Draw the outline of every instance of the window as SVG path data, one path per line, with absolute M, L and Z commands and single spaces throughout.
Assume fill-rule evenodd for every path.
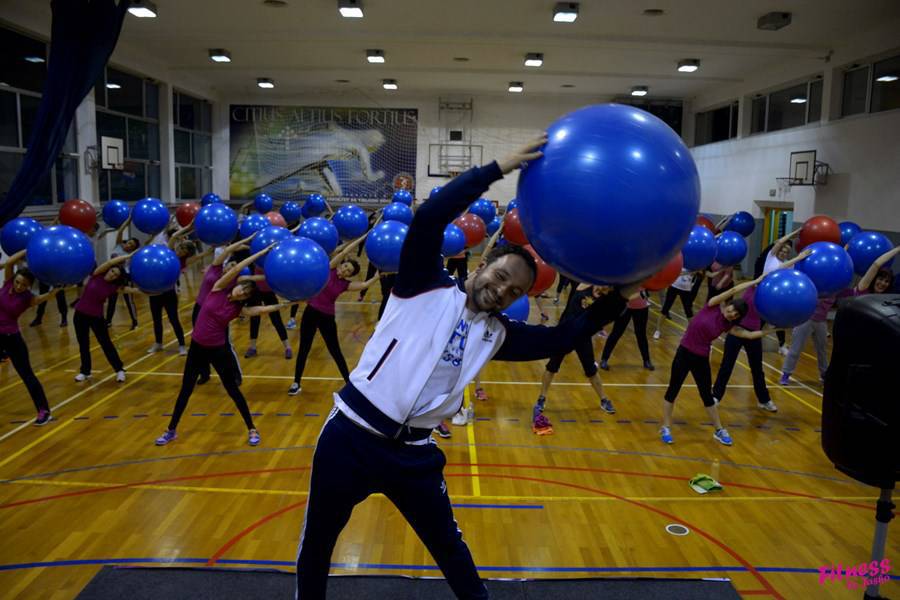
M 849 70 L 844 73 L 841 112 L 842 117 L 866 112 L 869 75 L 869 66 Z
M 820 79 L 810 83 L 809 88 L 809 98 L 807 118 L 807 122 L 815 122 L 820 121 L 821 117 L 822 98 L 823 90 L 823 81 Z
M 211 129 L 211 103 L 180 92 L 173 93 L 174 137 L 176 172 L 176 195 L 178 199 L 195 199 L 211 191 L 212 174 Z
M 900 108 L 900 55 L 895 57 L 875 63 L 874 66 L 871 101 L 871 112 L 877 112 Z
M 47 67 L 47 45 L 43 42 L 11 30 L 0 27 L 0 81 L 7 86 L 41 94 L 46 79 Z
M 751 107 L 751 127 L 750 132 L 751 134 L 763 132 L 765 131 L 765 127 L 768 97 L 760 96 L 752 100 Z
M 751 121 L 750 134 L 772 132 L 803 125 L 820 120 L 823 87 L 821 78 L 774 91 L 766 95 L 759 95 L 751 101 Z
M 0 146 L 8 146 L 15 147 L 19 146 L 19 125 L 17 101 L 17 95 L 6 91 L 0 91 Z
M 726 140 L 737 137 L 738 102 L 733 102 L 720 108 L 698 113 L 695 118 L 695 145 L 699 145 Z

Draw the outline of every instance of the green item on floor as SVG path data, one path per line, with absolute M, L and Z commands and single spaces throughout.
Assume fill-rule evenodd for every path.
M 700 473 L 694 476 L 689 482 L 690 487 L 699 494 L 704 494 L 715 491 L 722 491 L 723 487 L 720 483 L 708 475 Z

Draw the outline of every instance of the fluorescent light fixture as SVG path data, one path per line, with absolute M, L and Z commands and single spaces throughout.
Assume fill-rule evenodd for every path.
M 121 89 L 122 86 L 120 84 L 112 82 L 107 82 L 106 84 L 106 88 L 109 89 L 116 90 Z
M 524 91 L 524 87 L 523 82 L 517 81 L 509 82 L 508 92 L 513 93 L 521 93 Z
M 577 19 L 579 10 L 579 4 L 576 2 L 559 2 L 555 4 L 553 21 L 555 22 L 572 23 Z
M 269 78 L 257 78 L 257 87 L 264 89 L 271 89 L 275 87 L 275 83 L 273 79 Z
M 679 72 L 690 73 L 694 72 L 698 70 L 700 65 L 700 59 L 684 59 L 680 61 L 679 60 L 677 69 Z
M 385 63 L 385 58 L 384 51 L 379 49 L 370 49 L 366 51 L 367 61 L 370 63 Z
M 149 0 L 137 0 L 128 8 L 128 12 L 134 16 L 141 18 L 156 18 L 158 15 L 158 11 L 156 5 Z
M 645 96 L 648 94 L 649 88 L 646 86 L 633 86 L 630 92 L 632 96 Z
M 543 53 L 527 53 L 525 58 L 524 65 L 528 67 L 541 67 L 543 63 Z
M 209 57 L 213 62 L 222 63 L 231 63 L 231 55 L 229 51 L 225 49 L 209 49 Z
M 346 18 L 363 18 L 364 14 L 363 13 L 361 0 L 339 0 L 338 2 L 340 14 Z
M 24 60 L 30 63 L 38 64 L 46 62 L 44 61 L 46 60 L 42 57 L 34 55 L 30 55 L 32 56 L 26 56 L 25 55 Z
M 399 86 L 398 85 L 396 79 L 382 79 L 383 88 L 386 90 L 397 90 Z
M 877 78 L 876 81 L 884 83 L 894 82 L 898 80 L 898 76 L 896 75 L 884 75 Z
M 803 104 L 807 102 L 807 98 L 803 97 L 795 97 L 790 100 L 790 103 L 795 104 Z

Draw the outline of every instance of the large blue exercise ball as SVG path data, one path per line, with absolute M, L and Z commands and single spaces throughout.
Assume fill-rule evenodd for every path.
M 271 196 L 266 193 L 261 193 L 256 195 L 254 199 L 254 206 L 255 210 L 261 214 L 264 214 L 272 210 L 274 202 Z
M 520 297 L 507 307 L 500 312 L 506 316 L 511 320 L 525 322 L 528 320 L 530 309 L 529 298 L 527 294 Z
M 173 288 L 177 282 L 181 269 L 180 262 L 175 252 L 163 244 L 153 244 L 141 248 L 131 257 L 129 274 L 134 285 L 143 291 L 151 294 L 164 292 Z
M 264 269 L 266 281 L 275 293 L 291 301 L 308 299 L 318 294 L 328 282 L 330 268 L 328 255 L 318 243 L 308 238 L 292 236 L 276 245 L 266 256 Z
M 383 221 L 397 221 L 409 225 L 412 221 L 413 217 L 413 213 L 409 206 L 399 202 L 392 202 L 383 209 Z
M 30 238 L 26 247 L 26 257 L 29 268 L 39 281 L 55 286 L 68 285 L 81 283 L 96 267 L 92 241 L 82 232 L 72 227 L 64 225 L 56 225 L 36 231 Z
M 317 242 L 329 255 L 334 251 L 338 244 L 339 240 L 339 235 L 336 227 L 326 219 L 319 217 L 311 217 L 302 224 L 297 232 L 297 235 L 311 239 Z
M 660 119 L 638 108 L 615 104 L 587 106 L 563 116 L 548 127 L 548 143 L 542 148 L 543 156 L 529 163 L 518 177 L 519 215 L 526 237 L 540 256 L 553 267 L 570 278 L 588 283 L 627 283 L 643 280 L 658 271 L 680 250 L 693 228 L 700 204 L 700 184 L 697 170 L 690 152 L 676 133 Z
M 245 238 L 271 225 L 268 219 L 263 214 L 257 213 L 252 213 L 242 219 L 239 226 L 239 230 L 241 238 Z
M 202 242 L 209 245 L 219 245 L 231 242 L 235 237 L 238 231 L 238 217 L 234 210 L 223 203 L 212 203 L 201 208 L 194 220 L 194 228 L 198 238 Z
M 696 225 L 692 229 L 686 242 L 682 249 L 683 263 L 683 267 L 688 270 L 692 271 L 704 269 L 710 265 L 715 261 L 717 248 L 716 239 L 709 229 L 701 225 Z
M 381 271 L 387 273 L 397 272 L 399 266 L 401 250 L 408 231 L 408 225 L 395 221 L 384 221 L 375 226 L 370 232 L 366 239 L 365 250 L 370 261 Z
M 492 236 L 500 228 L 502 221 L 498 216 L 495 216 L 493 220 L 486 223 L 486 227 L 487 235 Z
M 111 200 L 102 207 L 102 217 L 105 223 L 110 227 L 117 229 L 126 221 L 130 213 L 130 208 L 127 203 L 120 200 Z
M 741 262 L 747 254 L 747 243 L 740 233 L 733 231 L 725 231 L 720 234 L 716 240 L 717 251 L 715 261 L 725 266 L 733 266 Z
M 443 186 L 436 186 L 431 189 L 431 190 L 429 194 L 429 198 L 433 197 L 436 194 L 441 190 Z
M 332 218 L 332 222 L 336 227 L 340 237 L 344 240 L 356 239 L 365 233 L 368 229 L 368 218 L 364 210 L 360 207 L 356 205 L 346 205 L 341 207 L 337 210 Z
M 445 227 L 442 245 L 441 252 L 444 257 L 451 257 L 461 253 L 465 250 L 466 240 L 465 235 L 462 229 L 452 222 Z
M 218 194 L 212 193 L 207 193 L 202 196 L 201 201 L 201 207 L 205 207 L 209 204 L 216 203 L 224 203 Z
M 308 196 L 303 208 L 305 211 L 303 217 L 313 217 L 321 215 L 327 208 L 325 197 L 322 194 L 314 193 Z
M 406 205 L 411 206 L 414 198 L 411 192 L 405 189 L 402 189 L 395 191 L 392 197 L 392 202 L 398 202 Z
M 37 232 L 41 231 L 42 227 L 35 219 L 27 217 L 20 217 L 11 220 L 4 225 L 0 231 L 0 246 L 6 255 L 11 255 L 26 248 L 29 241 Z
M 468 210 L 469 212 L 478 216 L 483 220 L 486 225 L 492 222 L 496 216 L 496 209 L 493 203 L 486 199 L 480 198 L 471 204 Z
M 293 223 L 299 221 L 301 217 L 301 206 L 293 201 L 288 201 L 281 206 L 279 211 L 287 223 Z
M 740 211 L 731 216 L 724 228 L 725 231 L 735 231 L 743 237 L 746 237 L 752 234 L 755 228 L 755 222 L 751 214 L 745 211 Z
M 854 236 L 862 231 L 862 228 L 854 222 L 848 221 L 839 222 L 839 226 L 841 238 L 841 245 L 847 245 Z
M 810 319 L 816 307 L 818 300 L 818 293 L 815 286 L 808 276 L 798 270 L 786 268 L 773 271 L 766 275 L 757 287 L 754 299 L 755 307 L 764 320 L 779 328 L 790 328 L 798 326 Z
M 847 251 L 852 259 L 855 272 L 859 275 L 864 275 L 876 259 L 893 248 L 891 241 L 881 233 L 870 231 L 862 231 L 854 236 L 848 244 Z M 893 262 L 892 258 L 883 268 L 889 268 Z
M 854 271 L 853 262 L 848 253 L 839 245 L 829 242 L 822 241 L 810 244 L 803 250 L 810 250 L 811 254 L 796 265 L 796 269 L 808 276 L 815 286 L 820 295 L 829 295 L 847 288 L 851 283 Z
M 138 230 L 146 234 L 155 235 L 164 230 L 168 224 L 170 219 L 169 213 L 165 205 L 160 199 L 148 197 L 138 201 L 134 206 L 132 210 L 132 222 Z
M 513 198 L 506 206 L 505 212 L 509 212 L 519 207 L 519 202 L 517 198 Z
M 272 244 L 280 242 L 293 236 L 288 229 L 278 226 L 270 226 L 261 230 L 253 239 L 250 244 L 250 254 L 255 254 Z M 264 255 L 255 261 L 260 268 L 264 266 L 266 255 Z

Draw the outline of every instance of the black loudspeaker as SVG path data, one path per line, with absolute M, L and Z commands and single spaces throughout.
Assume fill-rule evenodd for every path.
M 833 326 L 833 352 L 825 379 L 822 420 L 822 445 L 827 456 L 840 471 L 863 483 L 884 489 L 891 489 L 900 477 L 900 294 L 871 294 L 850 300 L 838 310 Z

